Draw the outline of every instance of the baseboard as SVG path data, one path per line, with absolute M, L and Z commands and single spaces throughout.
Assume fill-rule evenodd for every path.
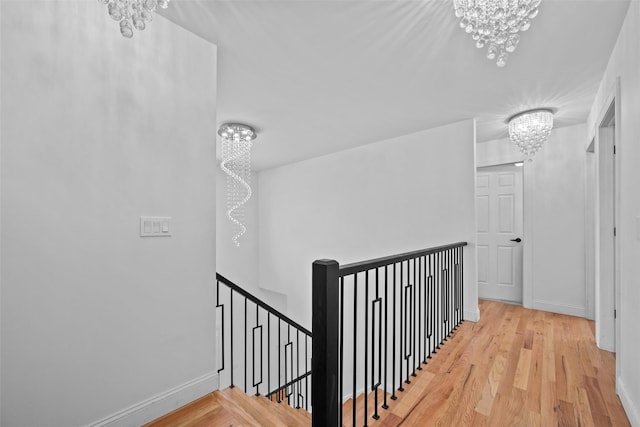
M 585 307 L 546 301 L 534 299 L 533 303 L 531 308 L 539 310 L 546 311 L 580 317 L 586 317 L 586 311 Z
M 638 406 L 639 402 L 638 399 L 634 399 L 630 397 L 624 385 L 624 383 L 620 377 L 618 377 L 616 383 L 617 391 L 628 419 L 633 427 L 640 427 L 640 407 Z
M 478 308 L 474 309 L 476 310 L 464 310 L 463 315 L 463 319 L 466 320 L 473 322 L 478 322 L 480 319 L 480 312 Z
M 219 388 L 219 378 L 217 373 L 211 372 L 181 385 L 166 391 L 91 424 L 87 427 L 122 427 L 136 427 L 153 420 L 201 397 Z

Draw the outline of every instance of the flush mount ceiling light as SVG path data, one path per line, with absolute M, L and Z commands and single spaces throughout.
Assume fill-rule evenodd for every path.
M 509 136 L 511 140 L 530 161 L 537 151 L 541 148 L 548 137 L 553 127 L 553 110 L 547 108 L 543 109 L 537 109 L 524 111 L 517 114 L 508 119 L 509 132 Z
M 101 3 L 107 5 L 109 16 L 120 23 L 120 32 L 125 37 L 130 39 L 133 35 L 133 27 L 140 31 L 145 30 L 146 23 L 152 21 L 154 13 L 158 7 L 165 9 L 168 7 L 170 0 L 97 0 Z
M 244 222 L 244 212 L 243 205 L 250 199 L 252 192 L 250 185 L 251 172 L 250 157 L 252 142 L 257 136 L 256 131 L 250 126 L 239 123 L 225 123 L 220 126 L 218 133 L 222 140 L 222 157 L 221 168 L 227 175 L 227 217 L 234 225 L 236 229 L 232 238 L 234 245 L 240 246 L 238 239 L 247 231 Z
M 541 0 L 453 0 L 456 18 L 460 18 L 460 25 L 476 42 L 476 48 L 488 47 L 486 57 L 491 60 L 496 59 L 497 67 L 505 67 L 509 54 L 514 52 L 520 40 L 519 32 L 527 31 L 530 27 L 532 19 L 538 15 L 538 10 Z

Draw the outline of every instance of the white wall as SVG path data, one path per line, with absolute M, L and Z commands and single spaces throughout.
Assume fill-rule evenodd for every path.
M 104 6 L 92 1 L 51 1 L 2 1 L 1 159 L 2 185 L 2 426 L 79 426 L 106 418 L 120 425 L 138 425 L 199 396 L 215 386 L 214 302 L 215 244 L 215 149 L 216 47 L 160 17 L 132 39 L 124 39 Z M 173 236 L 169 238 L 139 238 L 140 215 L 172 216 Z
M 617 382 L 617 388 L 628 416 L 633 426 L 640 426 L 640 366 L 637 362 L 640 358 L 640 342 L 637 325 L 635 318 L 640 297 L 640 262 L 640 195 L 638 184 L 640 180 L 640 170 L 637 165 L 640 157 L 640 91 L 640 2 L 632 1 L 589 116 L 588 125 L 589 138 L 584 142 L 590 141 L 597 130 L 601 116 L 615 85 L 616 78 L 620 76 L 621 88 L 619 118 L 616 122 L 618 137 L 616 142 L 617 148 L 617 186 L 619 190 L 618 211 L 617 259 L 619 264 L 620 303 L 618 307 L 620 348 L 617 360 L 619 367 Z
M 475 255 L 475 144 L 474 122 L 470 120 L 383 141 L 266 171 L 259 172 L 260 238 L 259 262 L 261 287 L 287 293 L 289 315 L 308 327 L 311 323 L 311 269 L 313 260 L 332 257 L 342 264 L 465 240 L 470 244 L 465 250 L 465 316 L 474 320 L 478 318 Z
M 508 139 L 501 139 L 499 140 L 493 140 L 480 143 L 477 144 L 476 153 L 476 157 L 477 167 L 482 167 L 521 162 L 524 160 L 524 156 L 512 142 Z
M 530 248 L 532 261 L 529 271 L 524 273 L 529 282 L 529 300 L 533 308 L 586 317 L 586 305 L 584 213 L 585 199 L 586 153 L 584 146 L 586 138 L 586 127 L 582 125 L 554 129 L 546 144 L 535 156 L 533 162 L 525 162 L 525 188 L 529 188 L 529 197 L 525 196 L 525 215 L 529 215 L 529 230 L 525 238 L 532 240 Z
M 532 162 L 524 161 L 524 217 L 523 306 L 579 316 L 586 316 L 584 219 L 586 159 L 584 142 L 586 138 L 585 124 L 554 129 L 545 145 L 534 157 Z M 522 161 L 523 157 L 507 138 L 478 144 L 477 153 L 477 164 L 484 166 Z

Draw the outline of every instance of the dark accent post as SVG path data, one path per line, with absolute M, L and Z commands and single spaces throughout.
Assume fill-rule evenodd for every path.
M 313 377 L 312 386 L 312 426 L 337 427 L 339 423 L 338 418 L 338 412 L 341 408 L 341 399 L 338 395 L 338 343 L 339 295 L 338 276 L 339 264 L 333 260 L 318 260 L 313 263 L 312 278 L 312 294 L 313 302 L 312 325 L 313 336 L 312 347 L 312 373 Z

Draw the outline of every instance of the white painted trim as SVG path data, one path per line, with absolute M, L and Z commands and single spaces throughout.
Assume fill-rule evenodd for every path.
M 523 308 L 532 308 L 534 296 L 533 290 L 534 286 L 533 250 L 535 238 L 534 233 L 533 202 L 533 197 L 535 193 L 535 170 L 530 163 L 525 161 L 523 165 L 523 247 L 522 284 L 523 288 L 522 301 Z
M 585 317 L 585 313 L 586 311 L 585 307 L 576 306 L 576 305 L 560 303 L 534 299 L 533 303 L 531 308 L 539 310 L 580 317 Z
M 623 407 L 630 422 L 632 426 L 636 427 L 640 427 L 640 411 L 639 402 L 632 399 L 629 395 L 621 377 L 617 377 L 616 384 L 616 390 L 620 398 Z
M 219 378 L 217 372 L 211 372 L 145 400 L 88 425 L 88 427 L 119 426 L 139 426 L 153 420 L 201 397 L 218 389 L 219 387 Z
M 478 322 L 480 319 L 480 312 L 478 308 L 474 309 L 476 310 L 464 310 L 463 315 L 463 319 L 466 320 L 473 322 Z

